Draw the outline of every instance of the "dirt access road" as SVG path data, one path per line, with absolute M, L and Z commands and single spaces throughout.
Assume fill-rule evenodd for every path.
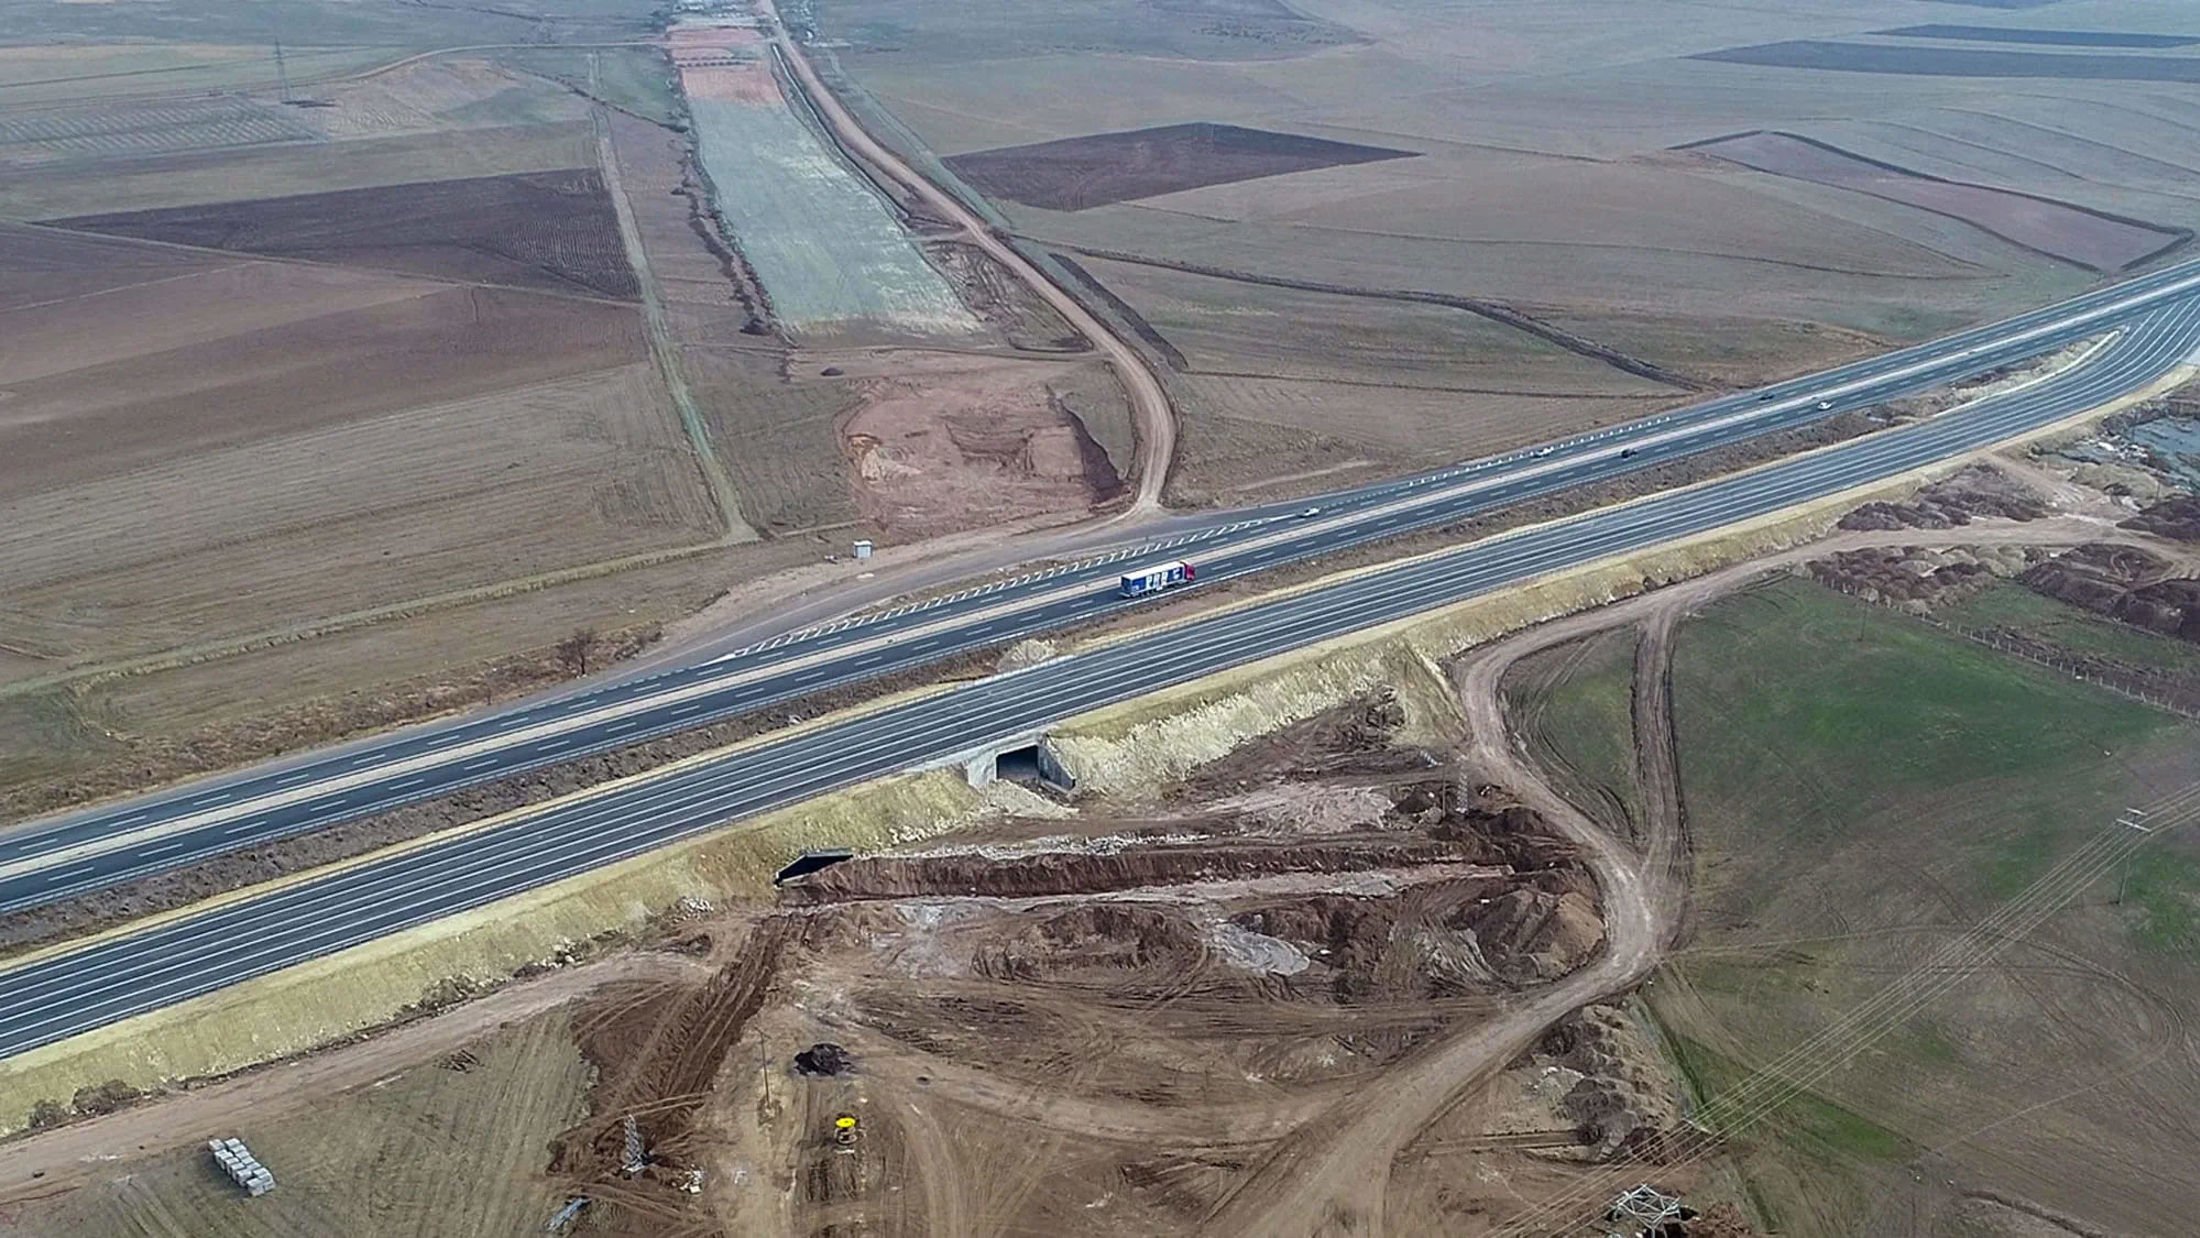
M 1944 530 L 1906 529 L 1841 534 L 1616 604 L 1550 622 L 1472 652 L 1453 671 L 1472 739 L 1464 755 L 1483 777 L 1506 788 L 1578 846 L 1600 884 L 1608 948 L 1597 961 L 1553 985 L 1513 1011 L 1480 1022 L 1369 1088 L 1356 1091 L 1294 1132 L 1225 1200 L 1202 1231 L 1253 1236 L 1375 1235 L 1391 1232 L 1384 1215 L 1392 1162 L 1474 1085 L 1514 1060 L 1551 1026 L 1582 1006 L 1625 992 L 1645 979 L 1682 932 L 1688 907 L 1686 834 L 1679 807 L 1668 688 L 1672 631 L 1685 614 L 1774 570 L 1843 551 L 1892 546 L 2071 545 L 2130 537 L 2094 520 L 2069 518 L 2020 523 L 1991 522 Z M 1638 626 L 1643 630 L 1635 664 L 1638 765 L 1648 809 L 1643 838 L 1630 844 L 1602 829 L 1558 792 L 1515 737 L 1504 712 L 1501 689 L 1506 673 L 1525 657 L 1602 631 Z
M 837 139 L 848 150 L 884 173 L 929 207 L 964 230 L 968 240 L 1011 271 L 1089 340 L 1108 362 L 1127 393 L 1140 434 L 1137 495 L 1125 518 L 1137 520 L 1161 510 L 1160 496 L 1175 453 L 1176 415 L 1158 378 L 1133 347 L 1068 292 L 1051 281 L 962 202 L 915 172 L 905 161 L 871 137 L 824 84 L 785 27 L 772 0 L 754 0 L 755 12 L 769 23 L 772 41 L 802 90 Z

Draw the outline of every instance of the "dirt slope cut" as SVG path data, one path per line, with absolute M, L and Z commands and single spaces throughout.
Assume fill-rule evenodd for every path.
M 52 222 L 72 229 L 218 249 L 373 267 L 444 278 L 633 299 L 638 292 L 618 235 L 613 207 L 599 175 L 591 169 L 424 182 L 186 207 L 73 217 Z

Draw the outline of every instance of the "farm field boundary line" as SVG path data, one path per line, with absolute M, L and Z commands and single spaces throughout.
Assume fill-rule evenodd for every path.
M 1553 325 L 1502 303 L 1418 290 L 1368 288 L 1250 272 L 1114 250 L 1045 241 L 1035 237 L 1019 237 L 1034 245 L 1063 249 L 1094 258 L 1159 268 L 1230 281 L 1349 297 L 1430 304 L 1462 310 L 1525 333 L 1576 354 L 1603 363 L 1628 374 L 1686 391 L 1708 391 L 1714 384 L 1673 371 Z
M 454 288 L 487 288 L 544 298 L 621 307 L 631 306 L 634 302 L 613 297 L 556 288 L 524 286 L 483 279 L 468 279 L 439 274 L 287 254 L 272 254 L 230 249 L 67 226 L 56 219 L 34 220 L 2 220 L 12 228 L 45 233 L 81 241 L 86 239 L 126 246 L 147 247 L 224 260 L 235 265 L 265 264 L 393 275 L 404 280 Z M 75 298 L 64 298 L 14 307 L 9 313 L 35 310 Z M 109 296 L 148 285 L 144 283 L 107 288 L 89 296 Z
M 1582 250 L 1593 251 L 1608 250 L 1750 263 L 1795 271 L 1868 278 L 1886 278 L 1889 271 L 1749 253 L 1673 245 L 1642 245 L 1611 241 L 1544 239 L 1471 235 L 1452 235 L 1294 221 L 1284 226 L 1298 232 L 1432 243 L 1452 247 Z M 1151 201 L 1127 204 L 1135 210 L 1218 225 L 1236 225 L 1243 221 L 1232 217 L 1158 205 Z M 1977 263 L 1949 257 L 1949 261 L 1974 271 L 1984 270 Z M 1912 277 L 1950 279 L 1959 276 Z
M 362 69 L 349 69 L 317 74 L 291 75 L 287 84 L 292 88 L 367 80 L 436 57 L 477 52 L 523 50 L 605 50 L 627 48 L 657 49 L 663 45 L 651 39 L 608 42 L 568 43 L 502 43 L 459 45 L 409 52 L 391 60 Z M 206 89 L 153 90 L 142 93 L 118 94 L 99 93 L 7 105 L 12 113 L 73 109 L 94 101 L 119 100 L 142 103 L 161 99 L 205 97 Z M 0 91 L 19 86 L 93 80 L 175 70 L 134 70 L 120 75 L 100 74 L 48 79 L 41 83 L 23 82 L 0 85 Z M 321 45 L 317 50 L 330 53 L 372 49 L 372 45 Z M 258 84 L 259 88 L 277 85 L 277 79 L 272 77 Z M 238 83 L 229 89 L 246 90 L 253 87 Z M 302 53 L 296 50 L 286 53 L 293 59 Z M 195 70 L 207 66 L 184 66 Z
M 591 110 L 591 124 L 595 135 L 600 173 L 613 207 L 623 248 L 635 277 L 651 353 L 672 401 L 703 482 L 717 508 L 724 531 L 720 545 L 759 541 L 759 534 L 742 516 L 735 488 L 715 450 L 701 412 L 696 406 L 668 326 L 658 285 L 625 189 L 616 151 L 601 105 Z M 596 66 L 592 55 L 591 77 Z
M 1786 131 L 1757 129 L 1697 141 L 1670 148 L 1677 151 L 1700 150 L 1714 157 L 1767 175 L 1865 194 L 1943 216 L 1985 232 L 2040 257 L 2080 269 L 2108 274 L 2128 270 L 2163 257 L 2193 241 L 2194 231 L 2187 227 L 2158 223 L 2039 194 L 1939 176 L 1898 165 L 1801 134 Z M 2055 252 L 2022 239 L 1981 220 L 1944 207 L 1926 205 L 1793 171 L 1775 171 L 1721 151 L 1721 145 L 1756 137 L 1782 138 L 1903 179 L 2017 198 L 2163 236 L 2165 243 L 2107 270 L 2067 254 Z

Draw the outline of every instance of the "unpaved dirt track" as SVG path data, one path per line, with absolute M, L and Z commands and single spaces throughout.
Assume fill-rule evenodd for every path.
M 945 219 L 966 230 L 968 240 L 1006 267 L 1096 346 L 1125 388 L 1140 432 L 1137 493 L 1129 514 L 1139 518 L 1161 510 L 1161 495 L 1174 456 L 1176 428 L 1174 411 L 1160 381 L 1136 350 L 1068 292 L 1050 280 L 957 198 L 932 184 L 867 133 L 822 81 L 787 31 L 772 0 L 757 0 L 756 13 L 769 22 L 773 43 L 813 107 L 845 147 L 889 176 Z
M 2107 524 L 2082 519 L 2050 519 L 2024 523 L 1985 523 L 1945 530 L 1906 529 L 1841 534 L 1612 605 L 1553 621 L 1472 652 L 1453 669 L 1471 738 L 1464 754 L 1469 764 L 1550 821 L 1581 853 L 1599 882 L 1607 946 L 1597 961 L 1529 998 L 1515 1011 L 1475 1024 L 1297 1129 L 1224 1201 L 1201 1231 L 1252 1236 L 1381 1234 L 1392 1161 L 1478 1082 L 1525 1051 L 1547 1028 L 1582 1006 L 1632 988 L 1648 975 L 1680 935 L 1687 907 L 1687 854 L 1670 712 L 1670 661 L 1673 630 L 1686 613 L 1773 570 L 1846 550 L 1888 546 L 2065 545 L 2130 538 Z M 1505 718 L 1501 690 L 1506 673 L 1526 656 L 1611 628 L 1640 624 L 1645 628 L 1636 662 L 1637 760 L 1648 810 L 1640 849 L 1611 836 L 1560 795 L 1529 758 Z
M 312 1106 L 319 1099 L 362 1086 L 480 1039 L 500 1026 L 534 1017 L 610 983 L 689 979 L 708 970 L 695 960 L 666 953 L 624 955 L 514 984 L 485 997 L 357 1043 L 244 1074 L 233 1079 L 0 1145 L 0 1204 L 56 1195 L 116 1170 L 116 1154 L 135 1149 L 157 1149 L 194 1143 L 247 1117 L 260 1122 Z

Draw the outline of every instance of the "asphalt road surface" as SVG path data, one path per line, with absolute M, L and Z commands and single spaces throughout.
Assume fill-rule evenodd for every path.
M 1109 615 L 1143 603 L 1116 598 L 1111 581 L 1123 567 L 1155 558 L 1189 557 L 1209 584 L 1423 529 L 1860 408 L 2041 353 L 2200 295 L 2200 261 L 2173 267 L 2054 306 L 1933 342 L 1528 450 L 1288 504 L 1178 518 L 1159 539 L 948 597 L 776 636 L 749 648 L 593 688 L 515 704 L 200 780 L 0 832 L 0 913 L 47 903 L 472 785 Z
M 1511 586 L 1555 570 L 1705 532 L 1982 447 L 2094 407 L 2155 380 L 2200 349 L 2200 302 L 2189 298 L 2139 315 L 2096 360 L 2053 379 L 1911 426 L 1878 433 L 1731 477 L 1499 536 L 1419 561 L 1372 571 L 1332 585 L 1222 613 L 818 728 L 619 790 L 544 809 L 498 826 L 0 970 L 0 1058 L 605 865 L 724 824 L 828 791 L 1036 733 L 1050 722 L 1257 659 Z

